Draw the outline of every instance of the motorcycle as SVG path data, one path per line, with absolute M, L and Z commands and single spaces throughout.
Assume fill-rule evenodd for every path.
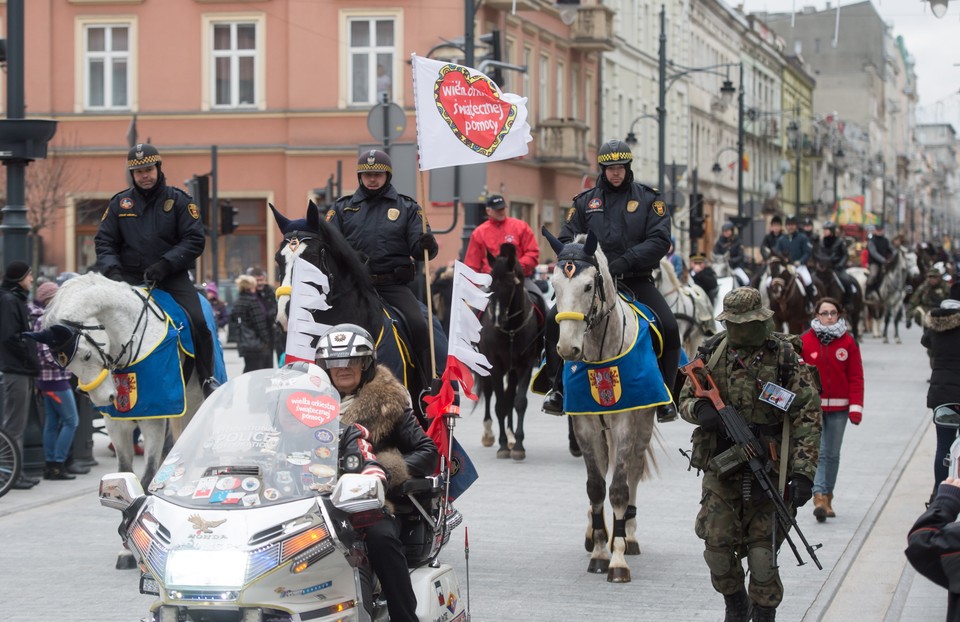
M 145 492 L 133 473 L 113 473 L 102 477 L 99 493 L 101 504 L 123 512 L 119 533 L 141 570 L 140 593 L 157 596 L 146 619 L 152 622 L 330 622 L 339 621 L 380 622 L 388 619 L 386 604 L 370 581 L 361 529 L 365 523 L 382 517 L 383 488 L 376 477 L 348 473 L 339 478 L 339 395 L 323 370 L 313 364 L 297 363 L 283 368 L 250 372 L 229 381 L 207 399 L 166 458 Z M 405 499 L 394 507 L 418 605 L 416 614 L 422 622 L 462 622 L 470 619 L 455 570 L 436 558 L 463 517 L 447 503 L 448 471 L 442 470 L 439 476 L 406 481 L 403 491 Z

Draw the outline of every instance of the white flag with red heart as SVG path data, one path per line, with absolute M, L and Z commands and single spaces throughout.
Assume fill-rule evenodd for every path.
M 527 121 L 526 98 L 512 93 L 504 93 L 486 76 L 475 69 L 413 55 L 413 70 L 420 170 L 496 161 L 522 156 L 528 153 L 528 144 L 532 139 L 530 127 Z

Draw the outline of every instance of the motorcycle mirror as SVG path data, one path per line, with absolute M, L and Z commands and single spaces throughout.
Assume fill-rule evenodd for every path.
M 138 499 L 144 496 L 144 491 L 142 486 L 135 474 L 127 472 L 105 474 L 101 480 L 99 487 L 99 498 L 102 506 L 123 511 L 129 507 Z
M 944 404 L 939 406 L 934 409 L 934 420 L 935 424 L 950 428 L 960 428 L 960 404 L 956 403 Z

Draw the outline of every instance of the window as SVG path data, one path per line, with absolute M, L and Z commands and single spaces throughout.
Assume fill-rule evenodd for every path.
M 538 111 L 539 117 L 538 121 L 542 121 L 550 117 L 550 106 L 551 100 L 550 96 L 549 75 L 549 70 L 550 60 L 548 54 L 541 54 L 539 65 L 539 73 L 538 78 L 540 82 L 539 89 L 539 106 Z
M 593 75 L 587 74 L 585 82 L 584 97 L 584 116 L 582 120 L 589 125 L 593 125 L 592 112 L 592 99 L 594 95 L 593 90 L 594 88 Z
M 530 89 L 532 60 L 532 48 L 525 46 L 523 54 L 523 65 L 527 67 L 527 71 L 523 73 L 523 90 L 520 94 L 533 100 L 534 94 Z M 533 101 L 529 101 L 528 110 L 533 110 Z
M 582 95 L 580 86 L 581 78 L 580 68 L 578 66 L 574 66 L 572 70 L 571 107 L 571 118 L 582 121 L 580 114 L 580 109 L 579 100 Z
M 131 61 L 130 28 L 129 24 L 88 24 L 83 28 L 84 62 L 84 81 L 85 89 L 84 108 L 88 110 L 130 109 L 130 74 Z
M 558 60 L 556 66 L 556 82 L 555 86 L 556 98 L 555 109 L 556 117 L 562 119 L 565 117 L 565 111 L 564 100 L 566 96 L 565 85 L 566 65 L 562 62 Z
M 97 262 L 94 239 L 104 212 L 109 203 L 110 198 L 85 198 L 76 200 L 74 204 L 75 240 L 75 271 L 84 272 L 90 267 L 95 266 Z
M 258 24 L 254 22 L 215 22 L 211 24 L 211 46 L 212 68 L 211 75 L 214 107 L 234 108 L 241 107 L 251 107 L 257 104 Z
M 394 18 L 352 18 L 348 19 L 349 55 L 348 91 L 350 105 L 371 105 L 384 100 L 393 101 L 394 58 L 396 53 L 395 24 Z

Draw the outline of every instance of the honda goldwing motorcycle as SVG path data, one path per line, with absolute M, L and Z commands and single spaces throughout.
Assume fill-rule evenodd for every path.
M 297 363 L 280 369 L 254 371 L 235 378 L 213 393 L 203 404 L 150 483 L 147 495 L 133 473 L 113 473 L 101 478 L 100 504 L 123 511 L 119 534 L 136 559 L 141 572 L 140 592 L 157 596 L 146 619 L 155 622 L 280 622 L 387 621 L 387 605 L 362 578 L 370 576 L 360 530 L 365 522 L 382 517 L 383 491 L 379 478 L 349 473 L 339 478 L 339 395 L 323 370 L 312 364 Z M 405 502 L 395 506 L 417 602 L 417 617 L 423 622 L 469 620 L 469 615 L 454 568 L 436 559 L 462 517 L 446 503 L 446 472 L 438 476 L 412 480 L 404 485 Z

